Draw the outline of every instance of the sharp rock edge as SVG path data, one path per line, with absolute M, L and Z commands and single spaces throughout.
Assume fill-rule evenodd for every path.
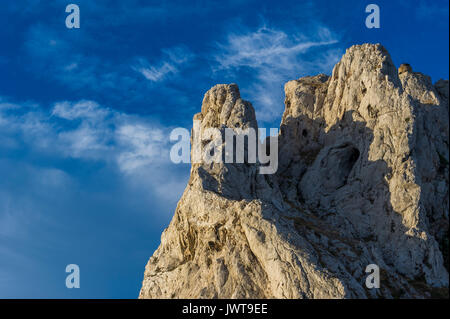
M 449 83 L 445 79 L 432 84 L 430 77 L 413 71 L 407 63 L 397 70 L 384 46 L 365 44 L 350 47 L 334 68 L 331 76 L 319 75 L 291 81 L 285 84 L 285 110 L 281 122 L 279 138 L 279 168 L 275 175 L 258 175 L 256 164 L 192 164 L 189 182 L 178 204 L 172 221 L 162 234 L 161 244 L 147 263 L 139 298 L 429 298 L 448 294 L 448 218 L 449 126 L 448 117 Z M 201 121 L 201 127 L 258 128 L 252 104 L 241 99 L 237 85 L 215 85 L 205 95 L 201 110 L 193 119 Z M 367 289 L 365 268 L 369 263 L 380 266 L 381 284 L 380 289 Z

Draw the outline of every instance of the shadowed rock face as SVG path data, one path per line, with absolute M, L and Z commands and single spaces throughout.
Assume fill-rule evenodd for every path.
M 163 232 L 160 245 L 146 266 L 140 298 L 320 298 L 435 297 L 448 288 L 448 81 L 440 80 L 433 86 L 429 77 L 411 70 L 398 72 L 386 50 L 380 45 L 365 44 L 349 48 L 335 68 L 331 77 L 320 75 L 287 82 L 285 86 L 285 109 L 280 127 L 279 144 L 279 168 L 275 175 L 262 175 L 257 173 L 258 164 L 193 164 L 191 170 L 191 177 L 168 228 Z M 254 110 L 250 103 L 242 100 L 236 85 L 216 85 L 206 93 L 201 110 L 193 119 L 201 120 L 201 127 L 257 128 Z M 370 264 L 377 264 L 381 271 L 381 289 L 367 289 L 365 268 Z

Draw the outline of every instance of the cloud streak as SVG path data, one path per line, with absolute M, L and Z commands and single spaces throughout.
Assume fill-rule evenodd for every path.
M 175 48 L 166 49 L 162 50 L 163 54 L 163 59 L 155 65 L 151 65 L 146 59 L 142 58 L 139 59 L 138 64 L 132 67 L 134 70 L 140 73 L 148 80 L 154 82 L 159 82 L 164 80 L 171 75 L 177 74 L 182 66 L 187 63 L 192 59 L 194 55 L 187 49 L 183 47 L 173 47 Z
M 167 137 L 169 128 L 163 126 L 141 117 L 120 112 L 104 107 L 93 101 L 83 101 L 75 102 L 64 101 L 55 104 L 49 112 L 44 112 L 41 108 L 25 106 L 11 103 L 0 103 L 0 131 L 2 135 L 13 140 L 21 139 L 27 146 L 39 153 L 45 153 L 60 157 L 87 160 L 95 160 L 115 164 L 120 171 L 130 173 L 154 164 L 165 164 L 169 162 L 168 150 L 170 146 Z
M 95 255 L 97 259 L 108 260 L 117 254 L 118 249 L 125 249 L 130 255 L 126 257 L 121 253 L 118 258 L 136 258 L 133 254 L 143 254 L 142 263 L 148 258 L 148 245 L 144 237 L 142 246 L 136 246 L 136 233 L 146 233 L 156 228 L 159 234 L 161 225 L 166 224 L 186 184 L 187 176 L 170 162 L 168 154 L 168 128 L 149 118 L 117 111 L 88 100 L 59 102 L 47 107 L 33 103 L 19 103 L 11 102 L 0 97 L 0 201 L 0 254 L 3 258 L 0 267 L 0 297 L 21 296 L 58 297 L 47 290 L 28 290 L 27 282 L 40 287 L 52 287 L 59 292 L 59 297 L 65 296 L 64 280 L 54 277 L 55 272 L 63 271 L 66 264 L 75 262 L 92 272 L 101 271 L 90 256 Z M 91 284 L 96 285 L 95 279 L 89 282 L 85 276 L 85 290 Z M 130 241 L 131 245 L 121 248 L 125 241 Z
M 318 27 L 315 34 L 308 36 L 294 32 L 289 34 L 284 31 L 264 26 L 255 30 L 249 30 L 244 28 L 243 32 L 229 34 L 224 42 L 218 43 L 216 52 L 213 56 L 216 63 L 213 67 L 214 72 L 226 71 L 239 76 L 245 77 L 248 73 L 253 84 L 245 90 L 256 108 L 258 119 L 264 122 L 270 122 L 281 115 L 282 109 L 282 86 L 286 81 L 315 72 L 329 72 L 332 66 L 337 62 L 341 52 L 332 45 L 338 44 L 338 39 L 328 28 Z M 311 54 L 314 49 L 320 49 L 320 51 L 316 50 Z
M 215 56 L 219 64 L 219 69 L 223 69 L 243 67 L 260 68 L 265 66 L 272 67 L 278 67 L 284 70 L 288 68 L 292 68 L 292 62 L 295 62 L 298 55 L 305 52 L 312 47 L 323 46 L 337 43 L 337 40 L 333 38 L 327 29 L 322 29 L 320 33 L 320 38 L 315 41 L 308 41 L 302 36 L 288 36 L 284 31 L 273 29 L 266 27 L 262 27 L 255 31 L 252 31 L 241 34 L 232 34 L 228 35 L 226 44 L 218 44 L 219 49 L 223 52 Z

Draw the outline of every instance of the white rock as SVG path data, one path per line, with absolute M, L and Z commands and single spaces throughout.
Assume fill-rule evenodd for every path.
M 399 74 L 386 50 L 380 45 L 366 44 L 349 48 L 330 76 L 321 75 L 290 81 L 285 85 L 286 107 L 281 124 L 279 139 L 279 167 L 276 175 L 261 175 L 257 173 L 257 164 L 194 164 L 191 169 L 191 177 L 170 224 L 161 237 L 161 244 L 146 266 L 140 298 L 326 298 L 427 297 L 448 287 L 448 274 L 439 244 L 448 240 L 448 81 L 440 80 L 433 86 L 429 77 L 402 67 Z M 194 118 L 202 121 L 201 127 L 257 128 L 254 110 L 250 103 L 241 99 L 237 85 L 216 85 L 206 93 L 201 110 Z M 381 268 L 381 288 L 369 290 L 365 286 L 366 266 L 373 263 Z

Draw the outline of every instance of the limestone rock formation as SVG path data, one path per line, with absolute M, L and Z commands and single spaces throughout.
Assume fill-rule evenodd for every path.
M 402 63 L 398 69 L 398 73 L 401 74 L 407 72 L 412 72 L 412 66 L 411 68 L 410 64 L 404 63 L 403 65 Z
M 285 86 L 285 108 L 278 138 L 279 166 L 275 175 L 258 174 L 256 163 L 232 163 L 192 164 L 190 179 L 168 228 L 163 232 L 160 245 L 146 266 L 140 298 L 424 298 L 440 296 L 448 290 L 448 220 L 449 125 L 448 118 L 449 82 L 442 80 L 433 85 L 429 77 L 406 68 L 396 69 L 388 53 L 381 45 L 364 44 L 350 47 L 334 69 L 331 76 L 321 75 L 290 81 Z M 206 93 L 201 110 L 194 118 L 201 121 L 201 128 L 258 128 L 252 104 L 241 99 L 237 85 L 216 85 Z M 381 277 L 379 289 L 366 287 L 366 267 L 370 264 L 379 265 Z

